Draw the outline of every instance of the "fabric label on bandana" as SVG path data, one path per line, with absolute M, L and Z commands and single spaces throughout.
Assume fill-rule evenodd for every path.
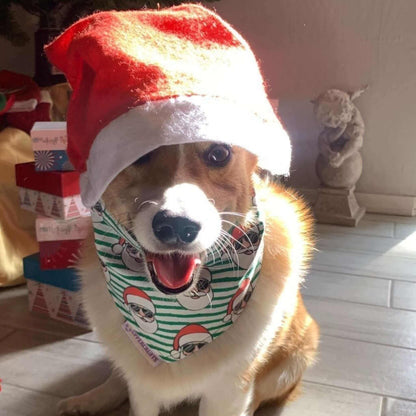
M 220 245 L 211 247 L 205 261 L 201 266 L 199 281 L 195 290 L 175 295 L 168 295 L 159 291 L 148 277 L 142 249 L 133 236 L 107 212 L 101 200 L 92 209 L 92 215 L 96 249 L 106 278 L 108 290 L 125 321 L 123 329 L 138 349 L 154 367 L 161 361 L 171 363 L 195 353 L 205 345 L 211 342 L 225 331 L 238 319 L 250 299 L 260 272 L 262 259 L 264 226 L 258 211 L 253 220 L 246 228 L 235 225 L 229 231 L 229 244 L 226 248 L 223 241 Z

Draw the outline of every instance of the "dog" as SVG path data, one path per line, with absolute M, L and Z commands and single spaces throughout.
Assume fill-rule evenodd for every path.
M 194 270 L 189 282 L 176 283 L 175 291 L 163 277 L 161 282 L 151 272 L 151 256 L 173 256 L 177 253 L 204 261 L 210 250 L 221 242 L 229 253 L 247 246 L 248 232 L 243 243 L 227 233 L 231 223 L 244 230 L 252 215 L 252 198 L 254 193 L 259 212 L 263 213 L 265 226 L 263 259 L 256 285 L 235 309 L 240 316 L 227 331 L 207 345 L 197 345 L 187 353 L 186 358 L 152 367 L 132 343 L 122 328 L 124 319 L 115 305 L 106 287 L 108 281 L 96 252 L 93 233 L 86 239 L 78 269 L 82 284 L 82 297 L 89 320 L 106 347 L 115 370 L 105 383 L 91 391 L 62 401 L 59 406 L 59 414 L 99 414 L 113 409 L 129 397 L 131 409 L 130 416 L 157 416 L 162 409 L 168 409 L 182 402 L 199 400 L 199 416 L 234 416 L 253 415 L 258 408 L 266 404 L 282 404 L 295 396 L 306 368 L 314 363 L 319 339 L 319 328 L 305 309 L 299 289 L 305 275 L 313 246 L 312 219 L 307 207 L 296 194 L 259 175 L 256 156 L 240 147 L 217 142 L 201 142 L 162 146 L 142 157 L 118 174 L 104 192 L 102 200 L 107 211 L 135 237 L 146 254 L 145 268 L 156 291 L 165 289 L 167 296 L 182 296 L 194 293 L 199 284 L 208 294 L 211 281 L 199 266 Z M 162 215 L 162 229 L 154 221 Z

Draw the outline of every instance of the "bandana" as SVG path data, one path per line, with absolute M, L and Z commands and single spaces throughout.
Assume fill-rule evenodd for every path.
M 253 221 L 245 228 L 235 225 L 229 230 L 229 240 L 232 247 L 214 246 L 209 250 L 206 260 L 201 266 L 200 277 L 196 288 L 177 295 L 167 295 L 158 290 L 147 275 L 143 251 L 135 238 L 120 224 L 111 215 L 100 200 L 92 209 L 92 214 L 96 249 L 106 278 L 108 290 L 115 304 L 125 320 L 123 328 L 136 347 L 141 351 L 151 364 L 155 366 L 163 362 L 171 363 L 190 356 L 225 332 L 238 318 L 244 310 L 251 296 L 261 269 L 264 227 L 261 216 L 256 207 Z

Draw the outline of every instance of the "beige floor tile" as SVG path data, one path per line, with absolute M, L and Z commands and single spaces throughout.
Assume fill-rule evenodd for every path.
M 395 223 L 386 221 L 381 222 L 377 221 L 378 222 L 370 221 L 365 218 L 359 222 L 358 227 L 345 227 L 333 225 L 323 224 L 317 224 L 316 229 L 319 234 L 332 233 L 352 234 L 373 236 L 384 237 L 394 237 L 394 233 Z
M 407 309 L 411 310 L 416 311 L 416 283 L 412 283 L 397 281 L 393 282 L 392 295 L 392 307 L 399 308 Z
M 374 305 L 387 306 L 388 302 L 391 282 L 388 280 L 368 277 L 349 275 L 339 273 L 311 270 L 302 286 L 302 293 L 305 295 L 363 303 Z
M 380 395 L 390 396 L 407 400 L 416 400 L 416 356 L 415 351 L 332 337 L 323 335 L 321 339 L 319 350 L 319 360 L 316 366 L 307 370 L 304 379 L 308 381 Z
M 392 399 L 388 398 L 386 402 L 385 410 L 382 416 L 416 416 L 416 402 L 412 402 Z
M 379 416 L 380 412 L 382 399 L 378 396 L 323 386 L 307 383 L 303 383 L 303 391 L 300 397 L 292 403 L 287 404 L 279 414 L 274 408 L 260 410 L 255 416 L 298 416 L 302 415 L 309 416 Z
M 395 346 L 406 348 L 412 348 L 416 349 L 416 317 L 414 312 L 393 309 L 382 307 L 357 304 L 309 297 L 305 297 L 305 303 L 309 312 L 318 322 L 323 334 Z
M 347 251 L 325 249 L 319 252 L 315 253 L 312 263 L 312 268 L 316 270 L 328 271 L 363 276 L 370 276 L 383 278 L 409 281 L 416 282 L 416 263 L 415 259 L 409 258 L 389 256 L 384 256 L 380 253 L 363 253 Z
M 412 258 L 416 260 L 416 234 L 404 239 L 389 238 L 366 236 L 361 236 L 350 234 L 324 233 L 319 236 L 317 245 L 318 249 L 323 250 L 327 249 L 360 252 L 379 253 L 385 256 L 394 256 Z
M 0 343 L 0 365 L 3 382 L 14 385 L 62 397 L 83 393 L 88 390 L 103 382 L 109 373 L 109 366 L 104 357 L 103 348 L 100 344 L 90 342 L 59 338 L 49 334 L 24 331 L 18 331 L 10 336 Z
M 11 334 L 14 330 L 14 329 L 9 328 L 1 326 L 0 327 L 0 341 L 2 340 Z
M 3 384 L 1 393 L 0 394 L 0 414 L 3 416 L 57 416 L 56 408 L 59 398 L 43 393 L 27 390 L 23 388 L 11 385 Z
M 395 224 L 395 232 L 394 237 L 398 239 L 414 239 L 416 235 L 416 223 L 412 224 Z

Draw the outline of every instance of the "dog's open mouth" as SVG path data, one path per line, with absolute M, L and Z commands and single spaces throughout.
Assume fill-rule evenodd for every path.
M 189 288 L 193 281 L 194 276 L 201 264 L 201 259 L 199 254 L 191 254 L 187 255 L 175 252 L 171 254 L 165 255 L 149 253 L 146 253 L 146 262 L 152 279 L 157 288 L 163 292 L 168 294 L 179 293 Z

